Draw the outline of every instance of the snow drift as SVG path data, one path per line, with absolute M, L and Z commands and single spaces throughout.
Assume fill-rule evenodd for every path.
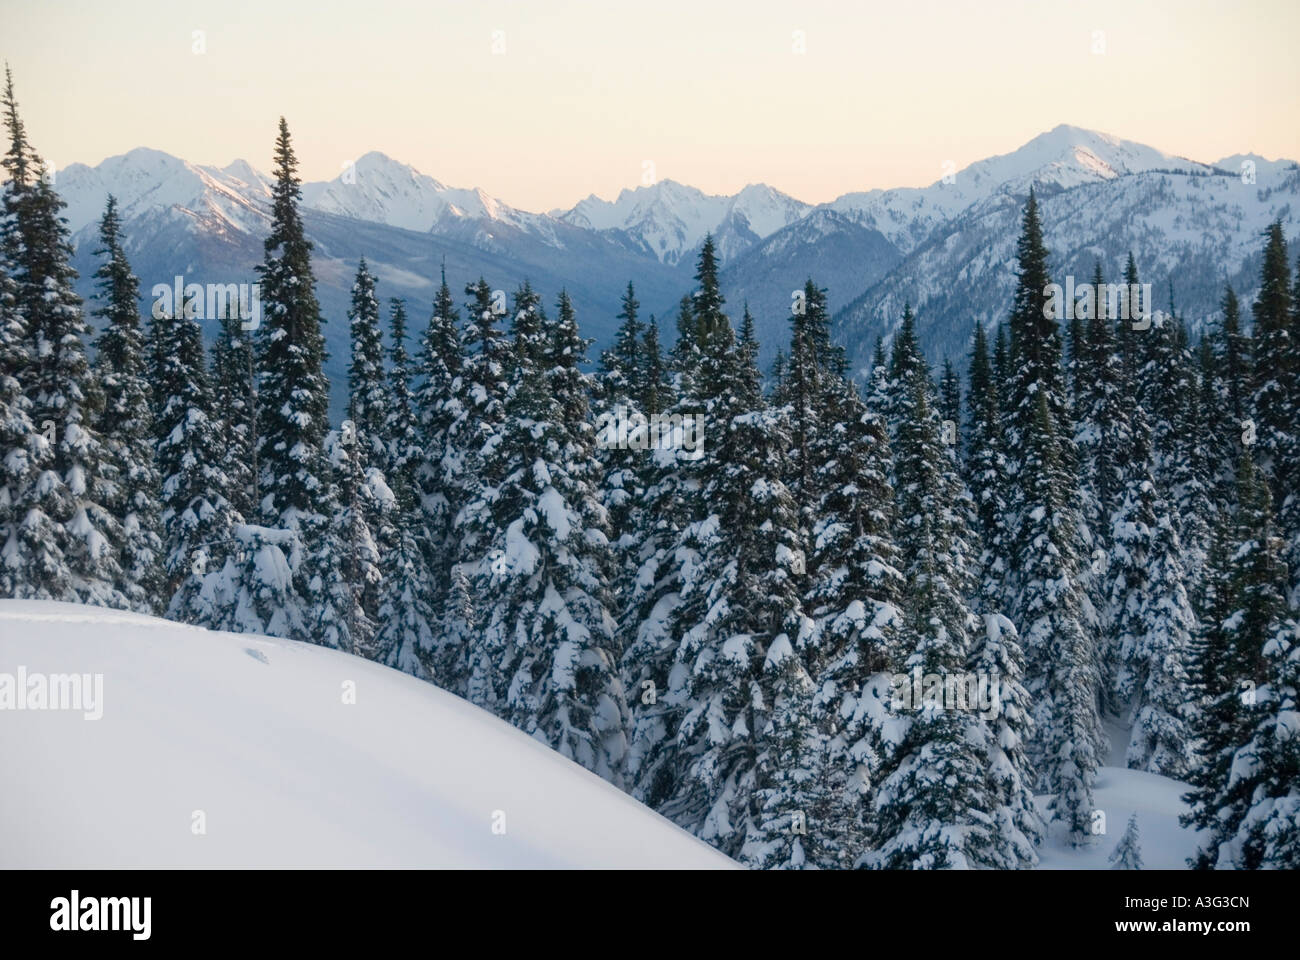
M 10 700 L 0 711 L 0 763 L 7 774 L 0 795 L 0 868 L 80 868 L 193 866 L 328 867 L 716 868 L 736 865 L 616 789 L 491 715 L 429 684 L 364 660 L 317 646 L 251 635 L 217 633 L 140 615 L 62 603 L 0 600 L 0 685 L 8 681 Z M 89 675 L 102 685 L 101 702 L 78 709 L 14 709 L 14 686 L 20 667 L 32 689 L 55 675 Z M 25 706 L 50 702 L 36 694 Z

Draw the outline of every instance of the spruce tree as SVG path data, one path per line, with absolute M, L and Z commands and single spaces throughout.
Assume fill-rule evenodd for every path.
M 770 646 L 763 668 L 771 683 L 771 709 L 756 767 L 759 786 L 754 793 L 756 812 L 740 854 L 741 862 L 757 869 L 832 868 L 843 865 L 851 849 L 842 848 L 844 838 L 833 828 L 830 808 L 835 798 L 828 786 L 824 736 L 810 716 L 814 685 L 789 639 L 783 636 Z
M 1027 688 L 1033 698 L 1037 736 L 1033 756 L 1047 791 L 1054 794 L 1051 806 L 1054 818 L 1065 822 L 1070 842 L 1078 847 L 1090 842 L 1096 772 L 1107 747 L 1099 712 L 1101 680 L 1097 647 L 1089 628 L 1088 598 L 1079 576 L 1079 551 L 1076 517 L 1069 502 L 1069 480 L 1046 395 L 1039 398 L 1019 476 L 1024 484 L 1015 566 L 1019 573 L 1020 588 L 1015 609 L 1023 625 L 1027 659 Z
M 318 643 L 365 658 L 383 661 L 386 654 L 375 645 L 377 611 L 382 581 L 379 547 L 374 531 L 380 513 L 388 506 L 378 498 L 391 496 L 381 473 L 366 465 L 371 452 L 350 417 L 343 422 L 340 430 L 327 435 L 326 446 L 332 473 L 328 502 L 334 507 L 324 534 L 332 552 L 313 585 L 317 600 L 312 611 Z
M 652 314 L 644 334 L 642 342 L 643 365 L 642 402 L 643 412 L 649 417 L 663 412 L 669 404 L 672 397 L 667 370 L 660 345 L 658 326 Z
M 618 316 L 622 321 L 612 348 L 601 353 L 601 371 L 596 400 L 597 419 L 602 425 L 602 441 L 599 456 L 603 464 L 604 478 L 601 485 L 616 548 L 622 555 L 632 544 L 633 522 L 631 516 L 644 493 L 642 466 L 645 452 L 636 448 L 639 437 L 629 434 L 642 431 L 630 425 L 647 415 L 643 408 L 644 382 L 642 333 L 644 328 L 638 318 L 639 305 L 630 282 L 622 298 L 622 309 Z
M 693 424 L 701 444 L 695 452 L 671 438 L 648 449 L 645 491 L 635 536 L 634 570 L 622 603 L 620 633 L 624 639 L 622 669 L 633 717 L 627 767 L 629 786 L 634 796 L 659 811 L 677 792 L 687 766 L 678 751 L 677 731 L 685 710 L 685 684 L 677 658 L 680 641 L 678 613 L 683 600 L 684 575 L 698 562 L 698 551 L 686 541 L 688 528 L 703 516 L 702 484 L 713 466 L 713 450 L 721 423 L 707 412 L 710 394 L 705 372 L 706 358 L 699 342 L 693 296 L 687 295 L 680 301 L 677 322 L 678 339 L 670 355 L 670 373 L 661 412 L 668 422 L 682 425 Z M 700 273 L 716 284 L 717 270 Z M 721 294 L 710 294 L 705 300 L 721 304 Z M 725 340 L 732 334 L 728 321 Z
M 790 319 L 791 341 L 780 388 L 780 401 L 788 406 L 792 439 L 791 458 L 793 470 L 789 485 L 800 506 L 802 525 L 810 526 L 812 505 L 819 493 L 814 485 L 815 466 L 810 449 L 820 428 L 818 409 L 829 375 L 827 349 L 829 342 L 829 317 L 826 305 L 826 291 L 809 279 L 802 290 Z
M 961 408 L 961 392 L 960 379 L 950 358 L 945 360 L 939 385 L 938 410 L 941 419 L 952 423 L 959 431 L 962 423 Z

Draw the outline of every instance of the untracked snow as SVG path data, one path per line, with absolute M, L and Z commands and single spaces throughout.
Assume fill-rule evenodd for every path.
M 62 603 L 4 600 L 0 602 L 0 674 L 103 674 L 102 719 L 87 719 L 81 710 L 0 710 L 0 762 L 6 777 L 0 796 L 0 868 L 85 868 L 199 866 L 376 866 L 488 868 L 718 868 L 736 865 L 608 784 L 487 713 L 425 682 L 361 659 L 317 646 L 250 635 L 217 633 L 139 615 Z

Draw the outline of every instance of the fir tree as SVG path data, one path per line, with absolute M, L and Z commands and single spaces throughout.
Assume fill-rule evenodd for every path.
M 1014 624 L 1000 613 L 984 613 L 982 635 L 976 639 L 968 668 L 997 694 L 990 711 L 982 713 L 983 753 L 987 779 L 986 787 L 993 823 L 987 857 L 992 866 L 1004 869 L 1027 869 L 1039 863 L 1035 848 L 1041 842 L 1045 829 L 1032 792 L 1038 775 L 1028 756 L 1028 746 L 1034 731 L 1030 695 L 1023 685 L 1024 659 Z
M 643 391 L 643 356 L 641 339 L 646 326 L 640 322 L 638 315 L 640 304 L 636 299 L 634 286 L 630 281 L 621 299 L 621 309 L 616 318 L 622 321 L 616 333 L 613 346 L 601 354 L 602 373 L 600 387 L 602 409 L 610 409 L 621 401 L 625 403 L 640 397 Z
M 406 312 L 402 300 L 390 299 L 391 348 L 389 374 L 388 416 L 385 431 L 389 455 L 386 478 L 393 497 L 387 501 L 378 535 L 382 584 L 377 613 L 376 659 L 413 675 L 436 679 L 433 652 L 439 620 L 434 603 L 436 595 L 427 557 L 432 553 L 423 512 L 417 498 L 418 484 L 417 473 L 422 457 L 406 342 Z
M 41 432 L 30 449 L 36 474 L 20 491 L 13 509 L 18 522 L 6 548 L 6 565 L 14 579 L 14 596 L 126 607 L 132 602 L 118 589 L 124 580 L 120 562 L 124 543 L 122 525 L 109 507 L 120 499 L 111 460 L 97 427 L 103 401 L 86 356 L 84 339 L 90 332 L 73 286 L 77 276 L 70 264 L 72 251 L 61 210 L 65 204 L 54 191 L 44 164 L 31 148 L 18 113 L 11 75 L 7 72 L 3 103 L 10 144 L 3 163 L 6 172 L 3 243 L 10 266 L 16 308 L 28 338 L 25 361 L 19 368 L 31 423 Z
M 818 816 L 818 837 L 826 846 L 827 866 L 848 866 L 866 841 L 861 814 L 877 774 L 881 730 L 873 713 L 875 680 L 885 674 L 898 647 L 903 581 L 897 548 L 893 540 L 894 493 L 889 480 L 893 462 L 882 420 L 867 410 L 849 382 L 840 379 L 830 385 L 820 412 L 823 425 L 810 452 L 816 467 L 815 481 L 819 494 L 812 533 L 805 607 L 816 628 L 805 635 L 803 655 L 815 685 L 810 707 L 825 749 L 826 801 Z
M 1275 221 L 1268 229 L 1260 279 L 1261 287 L 1253 306 L 1254 326 L 1254 380 L 1251 404 L 1253 417 L 1258 425 L 1259 444 L 1256 454 L 1257 464 L 1269 479 L 1274 501 L 1280 505 L 1296 488 L 1297 449 L 1296 424 L 1300 422 L 1299 385 L 1300 371 L 1293 366 L 1297 347 L 1292 343 L 1291 280 L 1287 248 L 1280 221 Z
M 1125 762 L 1131 767 L 1181 780 L 1190 763 L 1189 737 L 1184 720 L 1189 686 L 1186 667 L 1196 623 L 1185 585 L 1186 578 L 1175 520 L 1157 490 L 1151 471 L 1150 433 L 1142 408 L 1135 408 L 1132 417 L 1133 442 L 1125 457 L 1128 466 L 1125 496 L 1112 518 L 1111 618 L 1115 631 L 1115 655 L 1120 665 L 1115 689 L 1120 702 L 1129 704 L 1133 728 Z
M 22 515 L 18 513 L 17 506 L 21 496 L 33 479 L 44 449 L 44 440 L 36 432 L 29 416 L 30 402 L 24 393 L 20 380 L 30 361 L 23 323 L 17 310 L 16 286 L 11 278 L 3 247 L 0 247 L 0 562 L 0 596 L 17 597 L 28 571 L 19 566 Z
M 1195 730 L 1202 762 L 1188 777 L 1194 788 L 1185 798 L 1192 808 L 1181 820 L 1206 831 L 1200 850 L 1190 864 L 1202 868 L 1255 868 L 1261 864 L 1264 850 L 1257 841 L 1245 847 L 1236 840 L 1255 801 L 1255 781 L 1239 763 L 1239 752 L 1266 718 L 1267 698 L 1258 694 L 1270 678 L 1265 649 L 1276 640 L 1285 608 L 1282 590 L 1285 577 L 1268 485 L 1258 471 L 1248 446 L 1243 452 L 1238 470 L 1237 503 L 1233 514 L 1220 525 L 1210 557 L 1203 632 L 1197 645 L 1196 670 L 1202 703 L 1196 714 Z
M 769 720 L 763 731 L 763 747 L 757 761 L 757 779 L 761 785 L 755 792 L 754 801 L 757 811 L 740 855 L 741 862 L 758 869 L 796 869 L 840 866 L 849 852 L 841 848 L 842 836 L 830 828 L 832 793 L 827 789 L 824 738 L 809 714 L 815 687 L 788 638 L 782 637 L 771 645 L 764 663 L 764 671 L 772 680 L 772 702 Z
M 652 315 L 646 328 L 642 343 L 643 365 L 643 377 L 641 401 L 643 412 L 648 416 L 659 414 L 670 404 L 672 396 L 668 380 L 668 373 L 661 350 L 657 323 Z
M 392 496 L 379 472 L 365 465 L 371 452 L 349 416 L 337 433 L 331 432 L 325 442 L 333 473 L 328 501 L 334 506 L 326 533 L 332 556 L 322 565 L 318 583 L 313 586 L 318 599 L 314 614 L 318 643 L 370 659 L 384 661 L 388 652 L 375 645 L 376 621 L 382 578 L 379 549 L 374 530 L 379 515 L 391 505 L 385 501 Z
M 562 293 L 554 322 L 539 309 L 535 296 L 527 286 L 516 295 L 516 354 L 519 359 L 504 406 L 499 438 L 488 455 L 488 470 L 499 482 L 466 510 L 486 550 L 471 567 L 482 624 L 472 641 L 470 694 L 511 722 L 606 779 L 620 784 L 626 741 L 627 710 L 618 671 L 606 583 L 610 572 L 604 511 L 595 498 L 593 436 L 586 406 L 589 383 L 579 369 L 588 344 L 579 338 L 570 299 Z
M 961 390 L 960 379 L 950 359 L 945 359 L 939 385 L 938 410 L 941 419 L 952 423 L 959 431 L 962 423 L 961 410 Z
M 791 458 L 793 470 L 789 485 L 800 506 L 802 525 L 810 526 L 810 509 L 818 494 L 813 479 L 815 468 L 810 449 L 819 430 L 818 409 L 829 373 L 827 355 L 829 319 L 826 303 L 826 291 L 808 279 L 790 317 L 791 340 L 780 391 L 780 401 L 788 406 L 792 440 Z
M 467 604 L 453 602 L 448 585 L 466 580 L 455 566 L 460 543 L 452 524 L 461 504 L 465 452 L 454 440 L 452 429 L 466 414 L 461 377 L 464 357 L 458 326 L 459 318 L 444 268 L 428 325 L 422 337 L 414 399 L 422 455 L 415 469 L 416 493 L 426 533 L 424 545 L 430 577 L 430 602 L 443 626 L 437 633 L 431 671 L 439 685 L 461 695 L 465 692 L 463 631 L 472 630 L 463 614 L 472 613 Z
M 1090 842 L 1095 775 L 1106 746 L 1099 713 L 1100 685 L 1097 649 L 1088 629 L 1088 601 L 1078 573 L 1079 551 L 1074 514 L 1067 500 L 1069 485 L 1046 396 L 1040 396 L 1034 420 L 1027 434 L 1028 445 L 1020 475 L 1025 486 L 1015 564 L 1021 585 L 1016 606 L 1026 640 L 1028 688 L 1034 702 L 1037 749 L 1035 760 L 1047 790 L 1055 794 L 1051 804 L 1054 817 L 1065 823 L 1071 843 L 1077 846 Z
M 375 278 L 371 275 L 363 256 L 360 262 L 352 290 L 352 303 L 350 315 L 351 357 L 349 368 L 349 415 L 363 469 L 387 466 L 390 453 L 386 443 L 388 423 L 388 387 L 384 367 L 383 342 Z
M 258 367 L 260 372 L 258 413 L 260 513 L 266 525 L 297 532 L 302 555 L 293 572 L 297 594 L 313 609 L 328 617 L 323 591 L 336 577 L 337 554 L 329 541 L 329 518 L 334 515 L 330 469 L 324 447 L 327 429 L 328 383 L 321 369 L 326 353 L 311 263 L 311 243 L 306 239 L 300 210 L 301 194 L 297 163 L 286 122 L 281 117 L 276 145 L 271 205 L 271 231 L 266 240 L 264 262 L 258 267 L 264 319 L 260 329 Z M 314 629 L 309 635 L 295 638 L 319 641 Z
M 979 560 L 981 605 L 990 609 L 1001 605 L 1007 568 L 1010 539 L 1007 527 L 1008 466 L 1003 446 L 1001 417 L 997 386 L 988 350 L 987 337 L 982 326 L 977 325 L 972 349 L 967 400 L 968 435 L 965 462 L 965 475 L 973 501 L 979 537 L 983 547 Z
M 253 337 L 240 320 L 240 310 L 232 306 L 220 320 L 220 328 L 211 352 L 211 378 L 214 413 L 217 420 L 222 469 L 230 482 L 229 495 L 232 507 L 244 517 L 254 517 L 257 499 L 255 485 L 256 478 L 257 420 Z
M 1222 865 L 1294 870 L 1300 867 L 1300 740 L 1295 733 L 1295 719 L 1300 702 L 1300 624 L 1291 618 L 1273 632 L 1264 649 L 1269 685 L 1260 691 L 1258 712 L 1263 714 L 1249 741 L 1236 755 L 1227 788 L 1229 795 L 1249 797 L 1250 806 L 1231 840 L 1220 846 L 1218 864 Z
M 1075 479 L 1076 453 L 1067 427 L 1071 422 L 1063 388 L 1059 329 L 1050 309 L 1047 260 L 1035 195 L 1031 189 L 1018 246 L 1019 272 L 1010 325 L 1008 404 L 1004 419 L 1012 481 L 1009 507 L 1012 536 L 1010 610 L 1021 625 L 1027 656 L 1027 687 L 1034 700 L 1037 738 L 1032 754 L 1053 800 L 1054 817 L 1065 821 L 1072 844 L 1089 842 L 1095 773 L 1106 744 L 1100 721 L 1100 655 L 1092 638 L 1096 618 L 1081 571 L 1084 541 L 1078 509 L 1080 499 Z
M 105 441 L 105 454 L 114 472 L 116 496 L 110 506 L 123 531 L 121 563 L 123 575 L 122 590 L 136 611 L 158 613 L 166 598 L 162 596 L 162 567 L 163 545 L 160 533 L 159 505 L 160 481 L 154 462 L 151 390 L 145 368 L 145 347 L 139 315 L 139 282 L 132 272 L 123 249 L 116 201 L 110 194 L 100 226 L 100 255 L 106 259 L 96 272 L 102 306 L 95 312 L 104 324 L 97 345 L 98 380 L 103 393 L 103 407 L 98 426 Z
M 1144 867 L 1142 862 L 1136 813 L 1130 816 L 1125 831 L 1108 860 L 1113 864 L 1112 869 L 1123 870 L 1140 870 Z
M 768 651 L 784 643 L 797 643 L 805 628 L 798 601 L 798 571 L 802 563 L 794 499 L 781 480 L 786 468 L 787 428 L 780 418 L 765 410 L 749 411 L 733 406 L 738 390 L 724 382 L 733 369 L 726 361 L 735 351 L 719 343 L 729 338 L 714 331 L 708 355 L 719 359 L 723 382 L 717 382 L 706 415 L 722 434 L 701 498 L 711 512 L 687 529 L 684 541 L 700 559 L 687 574 L 675 620 L 681 641 L 675 657 L 680 686 L 669 693 L 680 695 L 685 708 L 676 737 L 685 770 L 674 797 L 665 805 L 664 812 L 733 856 L 756 826 L 755 791 L 771 786 L 759 778 L 758 760 L 771 702 L 763 674 Z
M 906 671 L 930 675 L 963 681 L 978 620 L 965 601 L 973 591 L 971 544 L 959 503 L 964 494 L 951 458 L 942 446 L 940 420 L 927 374 L 914 369 L 899 430 L 897 460 L 900 544 L 908 584 L 902 638 Z M 981 721 L 963 705 L 939 700 L 912 704 L 903 718 L 905 731 L 885 762 L 882 779 L 872 801 L 873 849 L 862 862 L 876 868 L 965 868 L 989 865 L 993 862 L 994 804 L 983 767 L 985 758 L 974 745 L 988 740 Z
M 163 398 L 160 415 L 155 425 L 157 440 L 156 461 L 161 480 L 161 518 L 164 535 L 169 618 L 210 626 L 221 614 L 212 608 L 204 582 L 210 573 L 223 566 L 231 550 L 232 525 L 242 521 L 229 502 L 230 479 L 222 472 L 218 425 L 213 417 L 212 399 L 200 326 L 192 319 L 193 301 L 183 303 L 180 316 L 156 318 L 156 328 L 165 346 L 163 376 L 153 386 Z
M 631 514 L 644 494 L 642 472 L 638 468 L 643 460 L 643 450 L 636 448 L 645 437 L 631 435 L 648 429 L 632 427 L 646 412 L 641 409 L 646 374 L 643 368 L 642 325 L 638 318 L 639 303 L 636 299 L 633 285 L 629 283 L 622 299 L 622 310 L 617 316 L 623 321 L 618 330 L 613 348 L 602 353 L 597 414 L 598 423 L 602 423 L 600 456 L 605 476 L 601 485 L 616 548 L 621 552 L 631 547 L 633 524 Z
M 914 379 L 919 376 L 929 379 L 929 370 L 919 346 L 915 330 L 915 317 L 908 303 L 906 304 L 900 327 L 893 341 L 890 355 L 888 384 L 885 390 L 883 408 L 879 411 L 885 418 L 889 426 L 891 444 L 896 441 L 903 417 L 903 412 L 907 409 Z

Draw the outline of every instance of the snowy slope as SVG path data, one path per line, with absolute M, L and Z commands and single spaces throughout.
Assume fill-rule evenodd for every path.
M 93 721 L 74 711 L 0 710 L 0 766 L 7 774 L 0 796 L 0 868 L 222 866 L 309 866 L 715 868 L 735 865 L 611 786 L 488 714 L 424 682 L 360 659 L 311 645 L 254 636 L 216 633 L 132 614 L 60 603 L 4 600 L 0 602 L 0 673 L 87 673 L 103 675 L 103 717 Z M 191 832 L 196 809 L 206 816 L 206 834 Z M 505 834 L 493 833 L 495 811 L 504 813 Z M 355 684 L 355 704 L 343 703 L 344 684 Z
M 1187 784 L 1149 773 L 1108 765 L 1099 769 L 1094 794 L 1097 808 L 1105 814 L 1106 833 L 1097 837 L 1092 846 L 1078 850 L 1067 847 L 1060 835 L 1060 825 L 1052 825 L 1048 837 L 1039 849 L 1040 869 L 1111 869 L 1109 858 L 1124 831 L 1130 816 L 1136 812 L 1144 869 L 1188 869 L 1187 860 L 1195 854 L 1197 845 L 1195 832 L 1180 825 L 1177 817 L 1188 810 L 1180 797 L 1191 788 Z M 1046 815 L 1046 797 L 1039 797 L 1039 805 Z

